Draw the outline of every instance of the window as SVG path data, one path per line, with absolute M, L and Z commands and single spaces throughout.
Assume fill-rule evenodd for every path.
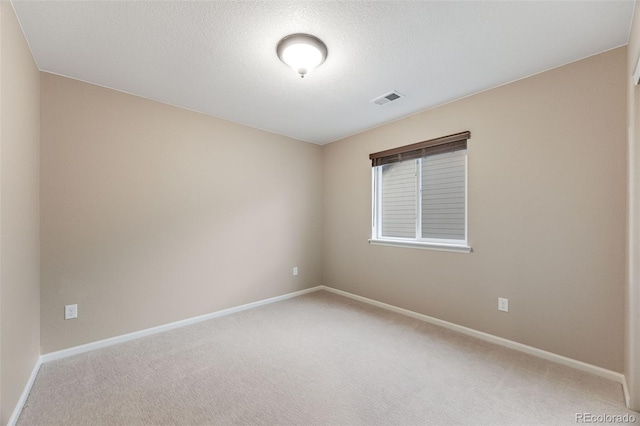
M 461 133 L 372 154 L 370 156 L 373 168 L 373 222 L 371 243 L 378 244 L 406 246 L 468 252 L 471 250 L 467 243 L 467 140 L 470 136 L 469 132 Z

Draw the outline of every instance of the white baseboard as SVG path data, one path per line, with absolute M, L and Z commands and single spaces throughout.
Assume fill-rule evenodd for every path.
M 626 380 L 623 374 L 520 343 L 476 330 L 388 304 L 340 290 L 322 285 L 255 302 L 155 327 L 78 346 L 42 355 L 39 360 L 18 404 L 11 418 L 15 423 L 8 422 L 10 426 L 15 424 L 28 395 L 38 370 L 41 364 L 47 362 L 140 338 L 146 336 L 246 310 L 313 292 L 323 290 L 337 294 L 407 316 L 506 347 L 602 377 L 620 383 L 623 388 L 626 403 L 628 408 L 630 401 Z
M 625 401 L 626 407 L 630 409 L 631 409 L 631 400 L 629 391 L 626 379 L 626 376 L 623 375 L 622 380 L 622 385 Z
M 22 411 L 35 380 L 38 373 L 39 369 L 42 364 L 42 356 L 38 357 L 38 358 L 29 378 L 21 395 L 7 424 L 7 426 L 15 426 Z
M 590 364 L 520 343 L 476 330 L 412 311 L 340 290 L 325 286 L 319 286 L 324 290 L 356 300 L 436 325 L 506 347 L 548 360 L 586 372 L 617 382 L 621 384 L 625 393 L 626 402 L 628 407 L 630 401 L 625 377 L 623 374 L 606 369 Z
M 310 288 L 242 305 L 170 323 L 138 331 L 65 349 L 60 351 L 52 352 L 42 355 L 41 359 L 43 363 L 98 349 L 120 343 L 129 341 L 161 332 L 189 325 L 254 308 L 264 305 L 295 297 L 308 293 L 320 290 L 321 286 Z

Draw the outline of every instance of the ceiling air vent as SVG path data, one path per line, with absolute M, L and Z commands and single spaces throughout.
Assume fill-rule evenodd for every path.
M 371 102 L 381 106 L 391 102 L 395 101 L 404 97 L 405 96 L 395 91 L 391 92 L 376 98 L 371 101 Z

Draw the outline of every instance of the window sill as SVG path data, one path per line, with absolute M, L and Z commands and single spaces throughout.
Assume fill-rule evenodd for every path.
M 464 253 L 472 253 L 472 248 L 467 245 L 436 243 L 429 243 L 413 241 L 401 241 L 393 240 L 373 239 L 369 239 L 369 243 L 373 245 L 394 246 L 398 247 L 422 249 L 441 251 Z

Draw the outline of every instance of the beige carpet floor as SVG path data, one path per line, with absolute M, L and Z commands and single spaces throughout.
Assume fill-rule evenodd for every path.
M 576 424 L 576 412 L 597 415 L 640 415 L 625 409 L 620 384 L 323 291 L 321 291 L 42 365 L 18 425 L 317 425 Z

